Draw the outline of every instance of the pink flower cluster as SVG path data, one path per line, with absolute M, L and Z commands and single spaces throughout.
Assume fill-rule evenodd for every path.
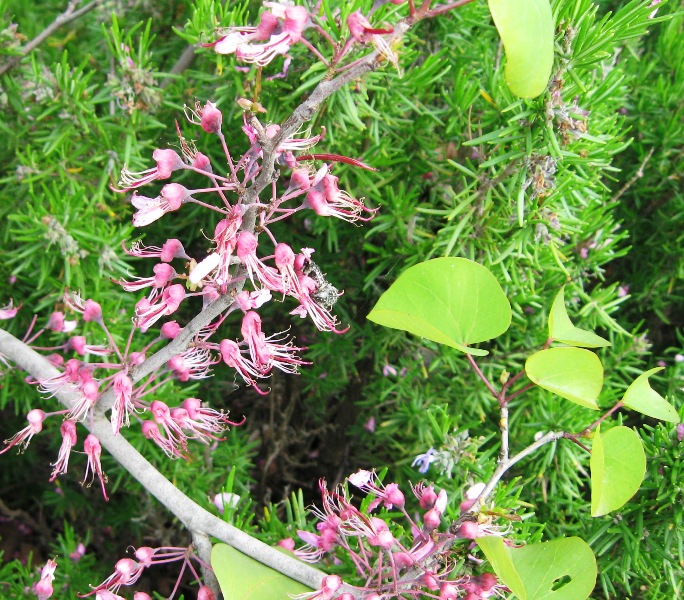
M 503 592 L 504 588 L 490 572 L 475 576 L 455 573 L 457 567 L 449 550 L 457 536 L 447 533 L 440 533 L 439 528 L 448 502 L 445 491 L 436 492 L 432 487 L 421 484 L 411 488 L 422 510 L 422 524 L 415 521 L 406 511 L 404 495 L 396 483 L 384 485 L 373 472 L 361 470 L 347 478 L 347 482 L 369 495 L 370 501 L 363 504 L 365 508 L 361 510 L 352 503 L 344 484 L 329 492 L 324 480 L 320 481 L 323 509 L 313 509 L 320 521 L 317 534 L 301 530 L 297 533 L 306 545 L 294 551 L 300 559 L 315 562 L 339 550 L 352 560 L 363 583 L 359 586 L 349 586 L 338 594 L 343 582 L 336 576 L 327 577 L 318 591 L 300 597 L 314 600 L 345 600 L 353 598 L 351 590 L 363 593 L 363 597 L 377 599 L 395 597 L 481 600 Z M 389 525 L 387 519 L 371 515 L 372 511 L 381 506 L 388 510 L 399 511 L 410 525 L 411 542 L 407 544 Z

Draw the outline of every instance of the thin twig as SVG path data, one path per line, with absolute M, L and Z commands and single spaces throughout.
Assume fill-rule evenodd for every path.
M 82 16 L 96 7 L 101 4 L 104 0 L 94 0 L 76 11 L 76 7 L 81 0 L 71 0 L 67 6 L 66 10 L 56 17 L 54 21 L 32 40 L 25 44 L 20 51 L 22 55 L 12 57 L 0 66 L 0 75 L 2 75 L 19 64 L 23 58 L 36 48 L 58 29 Z
M 615 202 L 640 178 L 644 177 L 644 169 L 647 164 L 651 158 L 655 150 L 655 147 L 651 147 L 648 153 L 635 173 L 622 187 L 617 193 L 616 195 L 611 198 L 611 202 Z

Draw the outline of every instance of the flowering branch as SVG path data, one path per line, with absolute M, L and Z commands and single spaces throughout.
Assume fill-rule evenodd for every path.
M 111 424 L 101 408 L 94 412 L 92 422 L 85 420 L 82 424 L 99 439 L 103 447 L 151 494 L 181 521 L 192 534 L 195 541 L 200 536 L 212 536 L 232 546 L 241 552 L 278 571 L 312 588 L 318 587 L 325 574 L 297 560 L 278 551 L 213 515 L 194 502 L 165 477 L 150 463 L 122 436 L 113 434 Z M 0 328 L 0 346 L 4 355 L 37 379 L 47 379 L 60 374 L 46 359 L 10 334 Z M 77 396 L 64 391 L 59 391 L 54 395 L 65 407 L 72 408 Z M 210 563 L 210 547 L 204 544 L 197 548 L 203 561 Z

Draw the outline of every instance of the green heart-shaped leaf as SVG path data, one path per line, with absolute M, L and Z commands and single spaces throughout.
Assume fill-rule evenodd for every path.
M 597 571 L 595 558 L 591 549 L 584 541 L 577 537 L 566 538 L 515 548 L 506 546 L 501 538 L 495 535 L 476 539 L 477 544 L 482 550 L 491 564 L 500 580 L 521 600 L 583 600 L 589 597 L 595 586 Z
M 603 367 L 598 357 L 593 352 L 581 348 L 569 347 L 561 347 L 542 350 L 530 356 L 526 361 L 525 370 L 529 379 L 539 386 L 580 405 L 598 411 L 597 399 L 603 385 Z
M 507 330 L 511 321 L 511 308 L 502 288 L 489 270 L 475 262 L 461 258 L 437 258 L 411 267 L 400 276 L 381 297 L 367 319 L 387 327 L 403 330 L 474 355 L 486 355 L 487 351 L 467 346 L 499 336 Z
M 266 566 L 252 558 L 225 544 L 220 543 L 213 546 L 211 556 L 211 565 L 219 582 L 225 600 L 261 600 L 273 598 L 287 598 L 292 595 L 311 592 L 311 589 L 279 572 Z
M 568 345 L 589 348 L 611 346 L 610 342 L 592 332 L 575 327 L 572 323 L 566 311 L 564 296 L 564 286 L 562 286 L 555 299 L 550 312 L 548 320 L 549 334 L 550 338 Z
M 503 44 L 506 56 L 505 77 L 509 88 L 516 95 L 523 98 L 532 98 L 544 93 L 550 78 L 554 57 L 554 20 L 549 0 L 488 0 L 489 8 Z
M 638 490 L 644 478 L 646 466 L 646 459 L 641 440 L 638 434 L 631 429 L 623 426 L 615 426 L 603 435 L 597 430 L 594 436 L 590 462 L 591 474 L 591 514 L 595 517 L 604 515 L 623 506 Z
M 661 371 L 664 367 L 658 367 L 645 372 L 634 380 L 627 390 L 622 400 L 625 406 L 637 411 L 648 416 L 668 422 L 679 423 L 680 419 L 676 409 L 659 394 L 650 387 L 648 380 L 649 376 L 657 372 Z

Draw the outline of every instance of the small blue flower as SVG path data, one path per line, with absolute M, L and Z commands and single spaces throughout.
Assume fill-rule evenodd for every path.
M 412 463 L 412 466 L 420 465 L 418 469 L 420 473 L 426 473 L 431 465 L 436 459 L 434 447 L 433 449 L 432 447 L 425 453 L 417 456 Z

